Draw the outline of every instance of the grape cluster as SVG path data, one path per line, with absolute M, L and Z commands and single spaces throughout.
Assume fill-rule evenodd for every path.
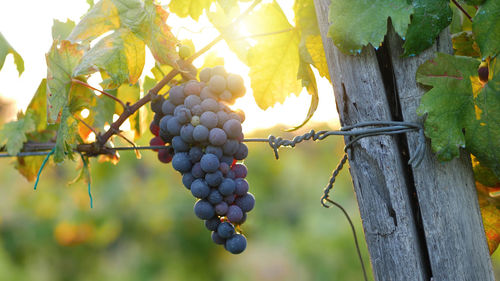
M 151 145 L 166 145 L 165 149 L 158 150 L 158 159 L 164 163 L 172 163 L 173 168 L 181 173 L 184 186 L 198 199 L 194 206 L 195 215 L 205 221 L 206 228 L 212 232 L 211 237 L 216 244 L 224 245 L 225 249 L 234 254 L 240 254 L 246 247 L 246 238 L 237 229 L 245 222 L 248 212 L 254 208 L 255 197 L 249 191 L 249 185 L 245 178 L 247 174 L 247 167 L 238 161 L 244 160 L 248 154 L 248 147 L 243 142 L 242 123 L 245 118 L 243 111 L 233 111 L 229 106 L 238 98 L 245 94 L 243 79 L 239 75 L 228 74 L 222 66 L 212 68 L 204 68 L 199 75 L 201 81 L 191 80 L 182 85 L 171 88 L 166 99 L 160 96 L 150 104 L 156 115 L 149 128 L 155 137 L 150 140 Z

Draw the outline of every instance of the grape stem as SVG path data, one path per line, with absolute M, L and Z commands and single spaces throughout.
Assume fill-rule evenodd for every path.
M 461 11 L 472 23 L 472 18 L 468 13 L 456 0 L 452 0 L 452 1 L 459 10 L 461 10 Z

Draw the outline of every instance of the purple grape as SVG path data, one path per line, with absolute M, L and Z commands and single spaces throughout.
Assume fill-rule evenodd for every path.
M 192 107 L 191 110 L 192 115 L 197 116 L 202 116 L 200 115 L 204 112 L 202 107 L 200 106 L 202 105 L 196 105 Z
M 170 133 L 172 135 L 179 135 L 181 127 L 181 125 L 179 121 L 176 117 L 171 117 L 173 118 L 169 118 L 167 122 L 167 127 L 168 133 Z
M 180 138 L 181 136 L 182 140 L 189 144 L 194 142 L 193 136 L 194 126 L 191 124 L 189 123 L 181 127 L 180 134 Z
M 195 80 L 192 80 L 185 83 L 184 88 L 184 93 L 186 96 L 193 95 L 199 95 L 201 90 L 200 84 L 199 82 Z
M 220 128 L 222 128 L 225 122 L 229 120 L 229 117 L 227 113 L 223 111 L 218 111 L 217 114 L 218 124 L 216 125 Z
M 186 108 L 191 109 L 195 106 L 201 104 L 201 99 L 199 96 L 195 95 L 190 95 L 186 97 L 184 101 L 184 106 L 186 106 Z
M 230 119 L 224 123 L 223 128 L 226 133 L 228 137 L 233 138 L 237 138 L 240 134 L 242 131 L 242 129 L 240 121 L 234 119 Z
M 229 139 L 224 143 L 223 148 L 223 150 L 224 154 L 229 155 L 234 155 L 238 150 L 239 146 L 239 142 L 235 140 Z M 232 162 L 232 159 L 231 160 Z
M 214 99 L 208 98 L 204 100 L 203 100 L 201 104 L 202 107 L 204 111 L 210 111 L 214 112 L 214 113 L 218 111 L 219 107 L 218 102 Z
M 236 235 L 233 235 L 225 241 L 225 249 L 231 253 L 234 254 L 239 254 L 243 252 L 246 248 L 247 243 L 246 239 L 243 235 L 239 234 L 234 234 Z
M 221 222 L 217 228 L 217 232 L 219 236 L 226 239 L 232 237 L 235 232 L 234 226 L 231 223 L 227 222 Z
M 222 202 L 223 198 L 223 197 L 217 189 L 212 189 L 210 192 L 210 193 L 207 198 L 208 201 L 214 205 L 218 204 L 218 203 Z
M 221 216 L 225 215 L 228 209 L 228 204 L 225 202 L 223 201 L 215 205 L 215 212 L 217 215 L 221 215 Z
M 235 159 L 231 156 L 229 156 L 225 154 L 221 157 L 221 160 L 220 161 L 227 164 L 229 166 L 231 166 L 233 162 L 233 159 Z
M 234 194 L 230 194 L 232 195 L 225 196 L 223 200 L 228 204 L 233 204 L 235 200 L 236 196 Z
M 216 216 L 212 218 L 205 221 L 205 226 L 208 230 L 213 231 L 215 231 L 220 223 L 220 219 Z
M 227 219 L 231 222 L 236 222 L 242 219 L 243 217 L 243 212 L 240 207 L 239 207 L 236 205 L 230 205 L 226 214 Z
M 223 179 L 223 175 L 221 171 L 217 170 L 216 172 L 212 173 L 207 173 L 205 176 L 205 180 L 209 186 L 214 187 L 216 187 L 220 185 Z
M 243 164 L 236 164 L 230 169 L 235 173 L 235 177 L 238 178 L 245 178 L 247 175 L 247 169 L 245 165 Z
M 248 148 L 244 143 L 240 143 L 237 151 L 234 155 L 234 158 L 237 160 L 241 160 L 245 159 L 248 155 Z
M 188 152 L 190 149 L 189 145 L 185 142 L 184 142 L 180 136 L 174 136 L 172 140 L 172 146 L 174 149 L 176 153 L 181 152 Z
M 168 115 L 173 115 L 176 107 L 175 105 L 171 103 L 171 101 L 167 99 L 163 102 L 161 110 L 163 114 Z
M 201 168 L 201 164 L 198 162 L 196 162 L 193 166 L 191 172 L 193 176 L 194 177 L 198 179 L 200 178 L 204 178 L 205 174 L 205 173 Z
M 174 169 L 182 173 L 186 173 L 190 171 L 192 166 L 191 162 L 187 153 L 182 152 L 180 153 L 175 153 L 172 160 L 172 165 Z
M 194 127 L 193 134 L 193 139 L 198 142 L 208 141 L 206 140 L 208 140 L 209 132 L 209 131 L 205 126 L 201 125 L 198 125 Z
M 193 196 L 199 198 L 203 198 L 207 197 L 210 193 L 210 189 L 209 187 L 204 180 L 198 179 L 197 179 L 192 182 L 190 189 Z
M 200 123 L 209 129 L 215 128 L 216 127 L 218 123 L 217 114 L 213 112 L 209 111 L 205 111 L 200 117 Z
M 158 113 L 162 113 L 162 105 L 164 101 L 164 97 L 160 95 L 158 95 L 152 99 L 151 104 L 151 108 L 153 112 Z
M 233 180 L 229 178 L 225 178 L 219 186 L 219 191 L 222 195 L 227 196 L 233 194 L 233 193 L 235 190 L 236 186 L 234 180 Z
M 218 128 L 214 128 L 210 130 L 209 135 L 209 142 L 213 145 L 218 146 L 222 146 L 227 140 L 227 136 L 223 129 Z
M 192 188 L 191 187 L 191 185 L 195 179 L 191 173 L 185 173 L 182 178 L 183 185 L 188 189 Z
M 199 200 L 195 203 L 194 208 L 195 215 L 199 218 L 205 220 L 209 219 L 213 217 L 214 217 L 215 213 L 214 207 L 206 200 L 202 199 L 204 200 Z
M 217 232 L 215 231 L 213 231 L 211 235 L 212 240 L 215 244 L 220 245 L 225 245 L 226 239 L 223 238 L 219 236 Z
M 206 147 L 205 152 L 205 153 L 209 153 L 214 154 L 220 159 L 223 155 L 223 152 L 221 147 L 219 147 L 210 145 Z
M 243 212 L 247 212 L 251 211 L 254 207 L 255 203 L 255 198 L 252 193 L 248 193 L 240 197 L 236 198 L 235 203 L 239 206 Z
M 192 117 L 191 112 L 189 109 L 182 105 L 177 107 L 176 108 L 174 112 L 174 116 L 178 119 L 179 123 L 184 124 L 185 124 L 190 122 Z
M 231 169 L 226 175 L 226 178 L 232 179 L 234 180 L 236 178 L 234 173 Z
M 243 196 L 244 195 L 248 192 L 249 188 L 249 184 L 248 183 L 245 179 L 240 178 L 236 178 L 238 179 L 235 179 L 235 189 L 234 193 L 239 196 Z
M 172 104 L 177 105 L 183 104 L 184 100 L 184 94 L 183 87 L 181 86 L 173 86 L 169 91 L 169 95 L 168 99 L 170 100 Z
M 219 170 L 224 174 L 222 175 L 226 175 L 230 170 L 230 166 L 226 163 L 221 161 L 219 168 Z
M 200 161 L 204 153 L 203 153 L 202 149 L 198 146 L 193 146 L 189 151 L 189 157 L 191 161 L 191 162 L 195 163 Z M 201 165 L 200 168 L 201 170 Z
M 214 172 L 218 170 L 220 162 L 216 155 L 212 154 L 207 154 L 203 155 L 200 161 L 201 167 L 203 170 L 204 171 L 208 173 Z

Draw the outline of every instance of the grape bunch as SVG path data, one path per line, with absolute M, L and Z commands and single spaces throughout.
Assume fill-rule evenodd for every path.
M 158 159 L 164 163 L 172 163 L 173 168 L 181 173 L 183 184 L 197 200 L 194 206 L 194 212 L 197 217 L 205 221 L 206 228 L 212 232 L 211 237 L 216 244 L 223 245 L 226 250 L 234 254 L 238 254 L 244 251 L 247 243 L 244 235 L 239 233 L 240 225 L 245 222 L 248 212 L 254 208 L 255 198 L 249 191 L 249 185 L 245 178 L 247 174 L 247 167 L 241 162 L 248 156 L 248 148 L 243 142 L 242 123 L 245 118 L 243 111 L 233 111 L 228 105 L 234 104 L 235 100 L 245 94 L 243 79 L 236 74 L 228 74 L 222 66 L 202 69 L 199 75 L 201 81 L 191 80 L 182 85 L 171 87 L 166 100 L 161 96 L 151 102 L 151 106 L 156 115 L 149 128 L 154 135 L 149 145 L 165 145 L 165 149 L 158 149 Z

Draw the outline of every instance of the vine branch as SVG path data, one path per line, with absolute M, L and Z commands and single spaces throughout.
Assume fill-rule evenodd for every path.
M 472 23 L 472 18 L 468 13 L 456 0 L 452 0 L 452 1 L 459 10 L 461 10 L 461 11 Z
M 118 98 L 102 90 L 96 88 L 84 82 L 77 79 L 72 79 L 72 82 L 75 83 L 82 85 L 92 90 L 98 91 L 99 92 L 105 96 L 112 99 L 118 103 L 125 109 L 127 107 L 125 103 Z

